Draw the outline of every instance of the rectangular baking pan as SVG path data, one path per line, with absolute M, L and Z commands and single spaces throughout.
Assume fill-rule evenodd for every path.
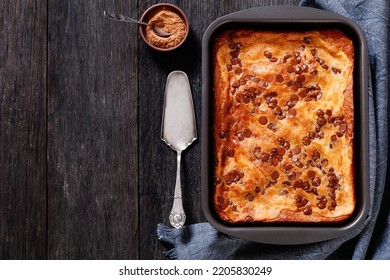
M 262 243 L 275 244 L 301 244 L 317 242 L 331 239 L 353 233 L 357 234 L 361 229 L 369 210 L 369 163 L 368 130 L 368 62 L 367 45 L 364 33 L 359 26 L 349 19 L 330 12 L 312 8 L 292 6 L 274 6 L 272 7 L 262 7 L 239 11 L 219 18 L 209 25 L 203 36 L 202 45 L 202 113 L 201 158 L 202 206 L 205 217 L 214 228 L 226 234 L 240 238 Z M 215 212 L 212 201 L 213 189 L 213 163 L 214 159 L 213 142 L 213 59 L 212 47 L 216 36 L 226 29 L 243 28 L 265 30 L 285 30 L 290 31 L 324 29 L 337 29 L 341 30 L 352 39 L 355 51 L 354 80 L 354 141 L 354 155 L 356 198 L 356 207 L 352 217 L 343 223 L 337 224 L 265 224 L 229 224 L 220 220 Z

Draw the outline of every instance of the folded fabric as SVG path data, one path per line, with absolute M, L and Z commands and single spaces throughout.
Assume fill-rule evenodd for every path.
M 388 126 L 387 122 L 388 110 L 388 81 L 389 77 L 388 52 L 388 35 L 389 3 L 385 0 L 373 0 L 369 1 L 359 0 L 303 0 L 299 5 L 319 8 L 333 12 L 349 18 L 358 23 L 365 33 L 367 39 L 370 65 L 369 72 L 369 138 L 370 160 L 370 208 L 368 216 L 363 225 L 347 235 L 334 239 L 312 244 L 283 246 L 257 243 L 236 238 L 220 233 L 207 223 L 192 224 L 179 229 L 170 228 L 161 224 L 157 226 L 157 238 L 171 248 L 165 254 L 172 259 L 327 259 L 390 259 L 390 214 L 389 210 L 390 198 L 389 189 L 385 189 L 388 153 Z

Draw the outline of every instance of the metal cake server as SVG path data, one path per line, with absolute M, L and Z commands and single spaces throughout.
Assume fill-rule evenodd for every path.
M 187 75 L 181 71 L 173 71 L 168 75 L 165 89 L 165 93 L 163 113 L 161 133 L 161 139 L 171 148 L 177 152 L 177 167 L 176 180 L 173 205 L 170 214 L 169 219 L 172 226 L 176 228 L 180 228 L 184 225 L 186 218 L 185 212 L 183 208 L 181 182 L 180 174 L 181 156 L 182 152 L 195 140 L 197 139 L 196 122 L 191 90 Z

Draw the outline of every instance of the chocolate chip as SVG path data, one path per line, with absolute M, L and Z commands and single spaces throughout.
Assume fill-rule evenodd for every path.
M 229 150 L 228 152 L 228 156 L 232 158 L 234 157 L 234 150 Z
M 296 148 L 295 146 L 292 152 L 293 152 L 293 154 L 297 155 L 301 153 L 301 149 L 300 146 L 296 146 Z
M 321 202 L 317 204 L 317 207 L 320 209 L 324 209 L 326 207 L 326 203 Z
M 315 177 L 312 182 L 313 186 L 317 187 L 321 185 L 321 178 L 319 177 Z
M 321 126 L 324 126 L 327 122 L 327 121 L 324 117 L 321 117 L 317 118 L 317 124 Z
M 302 84 L 305 80 L 305 76 L 304 75 L 300 75 L 297 77 L 297 81 Z
M 306 44 L 310 44 L 312 40 L 311 37 L 304 37 L 304 41 Z
M 231 71 L 233 67 L 232 66 L 231 64 L 227 64 L 226 66 L 228 71 Z
M 306 146 L 307 146 L 311 144 L 311 139 L 309 137 L 305 136 L 304 138 L 303 136 L 302 143 Z
M 295 66 L 294 68 L 294 72 L 297 74 L 301 74 L 302 72 L 302 68 L 299 66 Z
M 274 132 L 278 131 L 277 130 L 277 124 L 275 123 L 269 123 L 267 126 L 267 128 L 273 131 Z
M 272 166 L 278 166 L 279 162 L 280 161 L 276 158 L 271 158 L 270 163 Z
M 277 149 L 278 148 L 272 148 L 271 153 L 270 151 L 270 156 L 274 158 L 276 158 L 278 154 Z
M 324 64 L 324 60 L 318 57 L 316 57 L 315 60 L 322 66 Z
M 282 83 L 284 80 L 283 76 L 281 74 L 277 74 L 279 75 L 276 75 L 275 80 L 277 83 Z
M 302 180 L 296 180 L 293 185 L 293 186 L 295 189 L 302 188 L 303 183 Z
M 281 191 L 280 189 L 279 195 L 284 196 L 285 196 L 289 193 L 286 189 L 282 189 Z
M 268 61 L 273 62 L 277 62 L 278 59 L 276 57 L 272 57 L 268 59 L 270 60 Z
M 242 68 L 237 68 L 235 71 L 236 74 L 238 75 L 242 73 L 243 72 Z
M 320 152 L 316 149 L 315 151 L 314 149 L 313 157 L 312 157 L 314 161 L 315 161 L 321 157 L 321 156 Z
M 269 154 L 265 153 L 262 153 L 261 158 L 262 162 L 268 162 L 269 158 L 270 158 Z
M 231 39 L 237 38 L 238 37 L 236 33 L 232 32 L 229 32 L 228 37 Z
M 243 133 L 239 132 L 238 134 L 237 132 L 237 136 L 240 141 L 243 141 L 245 139 L 245 135 L 244 137 Z
M 275 108 L 275 115 L 282 115 L 283 113 L 283 112 L 280 107 L 281 106 L 275 106 L 274 110 Z
M 244 171 L 240 170 L 239 171 L 238 169 L 237 174 L 239 178 L 243 178 L 244 176 Z
M 311 49 L 311 53 L 314 57 L 317 56 L 318 52 L 317 53 L 317 49 Z
M 286 54 L 288 55 L 284 56 L 283 61 L 283 63 L 286 63 L 288 59 L 292 57 L 292 55 L 290 54 Z
M 272 57 L 272 53 L 269 51 L 265 51 L 264 54 L 265 57 L 270 58 Z
M 292 66 L 296 66 L 298 64 L 298 60 L 297 59 L 293 59 L 290 61 L 290 65 Z M 295 72 L 295 67 L 294 70 Z
M 271 177 L 273 180 L 277 180 L 279 178 L 279 174 L 278 171 L 274 171 L 271 173 Z
M 306 182 L 303 182 L 302 189 L 306 191 L 308 191 L 310 188 L 311 187 L 309 182 L 308 181 L 304 181 Z
M 255 186 L 255 191 L 256 193 L 260 193 L 261 192 L 261 188 L 259 186 Z
M 332 117 L 332 111 L 328 109 L 325 111 L 325 114 L 330 117 L 331 115 Z
M 286 150 L 282 147 L 278 147 L 277 149 L 277 153 L 282 156 L 285 154 Z
M 288 113 L 291 117 L 295 117 L 297 114 L 297 112 L 295 108 L 290 108 L 292 109 L 289 109 Z
M 244 134 L 244 135 L 246 138 L 250 138 L 252 135 L 252 131 L 249 129 L 245 129 Z
M 252 222 L 255 220 L 249 215 L 245 217 L 245 221 L 248 222 Z
M 283 145 L 285 142 L 284 138 L 280 137 L 279 138 L 278 136 L 277 141 L 279 145 Z
M 231 61 L 232 64 L 235 65 L 242 63 L 240 62 L 242 61 L 238 58 L 232 58 Z
M 234 48 L 235 50 L 235 43 L 232 41 L 230 41 L 228 45 L 229 48 L 233 50 Z
M 311 179 L 312 179 L 316 176 L 316 172 L 311 170 L 309 172 L 308 170 L 307 176 Z
M 340 74 L 341 72 L 341 70 L 336 68 L 332 67 L 332 71 L 336 74 Z
M 312 207 L 310 205 L 306 205 L 303 211 L 304 214 L 306 215 L 310 215 L 312 212 Z
M 301 195 L 295 195 L 294 198 L 296 202 L 301 202 L 303 198 Z
M 288 179 L 292 181 L 295 180 L 296 176 L 296 172 L 292 171 L 293 172 L 289 173 L 287 177 L 288 177 Z
M 252 194 L 246 194 L 246 199 L 247 197 L 248 201 L 252 202 L 254 200 L 254 196 L 253 198 Z
M 233 58 L 237 58 L 239 56 L 239 52 L 235 50 L 233 51 L 231 51 L 230 54 Z
M 286 69 L 288 73 L 293 73 L 295 69 L 294 68 L 294 67 L 290 65 L 290 67 L 289 65 Z
M 331 141 L 333 141 L 333 142 L 337 140 L 337 136 L 336 135 L 332 135 L 331 137 Z
M 221 179 L 217 176 L 214 176 L 214 185 L 217 185 L 221 183 Z
M 266 116 L 260 116 L 258 120 L 261 125 L 263 125 L 267 124 L 268 120 Z
M 297 92 L 299 89 L 298 85 L 297 85 L 294 83 L 291 88 L 294 92 Z
M 341 133 L 345 133 L 347 130 L 347 124 L 346 123 L 342 123 L 339 128 L 339 130 Z
M 223 131 L 219 133 L 219 137 L 222 139 L 226 139 L 227 137 L 227 133 Z
M 293 165 L 289 163 L 288 163 L 284 165 L 284 171 L 287 172 L 293 169 Z
M 234 44 L 236 45 L 233 47 L 237 50 L 240 50 L 242 48 L 242 44 L 238 42 Z

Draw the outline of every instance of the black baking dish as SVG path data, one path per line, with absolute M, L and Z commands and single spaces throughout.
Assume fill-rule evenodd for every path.
M 300 244 L 317 242 L 331 239 L 359 231 L 368 213 L 369 207 L 369 159 L 368 136 L 368 63 L 367 45 L 364 34 L 360 27 L 347 18 L 332 13 L 317 9 L 292 6 L 275 6 L 254 8 L 233 13 L 219 18 L 210 24 L 203 37 L 202 46 L 202 136 L 201 140 L 202 160 L 202 205 L 204 214 L 211 225 L 221 232 L 237 237 L 257 242 L 273 244 Z M 242 28 L 268 30 L 291 30 L 340 29 L 352 39 L 355 51 L 354 84 L 355 145 L 354 150 L 355 182 L 357 198 L 356 208 L 353 216 L 345 222 L 338 224 L 327 224 L 323 225 L 307 224 L 300 225 L 294 224 L 246 224 L 236 225 L 225 223 L 219 219 L 214 210 L 212 202 L 213 186 L 213 136 L 212 132 L 213 118 L 213 66 L 212 47 L 216 36 L 226 29 Z

